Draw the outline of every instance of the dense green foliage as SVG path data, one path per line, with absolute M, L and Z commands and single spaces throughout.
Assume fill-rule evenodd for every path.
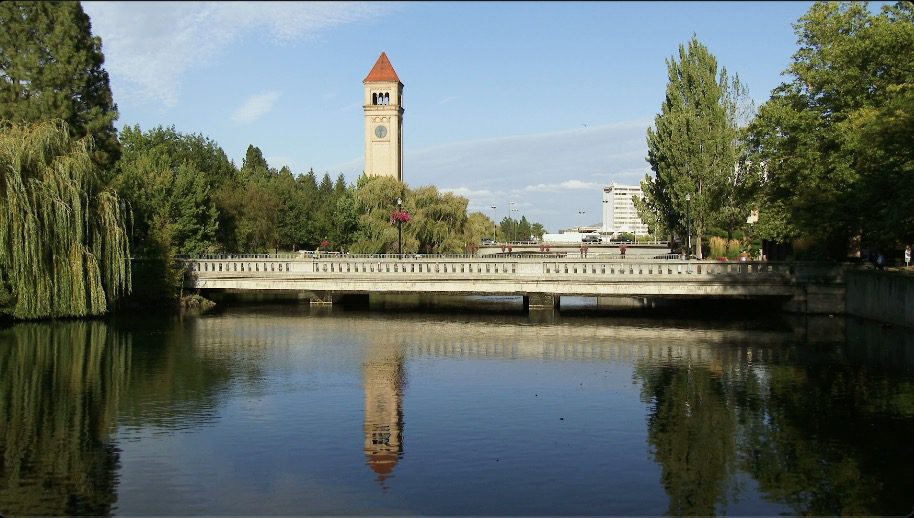
M 687 46 L 680 45 L 678 62 L 674 57 L 667 60 L 669 82 L 661 109 L 647 135 L 648 161 L 655 176 L 648 175 L 642 183 L 643 199 L 635 199 L 636 208 L 655 233 L 671 232 L 680 235 L 692 232 L 697 257 L 702 257 L 701 240 L 704 232 L 714 221 L 726 218 L 729 226 L 734 226 L 740 219 L 744 220 L 749 211 L 745 201 L 744 175 L 737 175 L 740 152 L 738 123 L 739 103 L 744 94 L 744 88 L 737 77 L 729 79 L 725 68 L 718 69 L 716 58 L 693 36 Z
M 6 310 L 18 318 L 35 318 L 96 315 L 106 312 L 109 303 L 130 290 L 130 255 L 125 224 L 126 212 L 117 193 L 103 184 L 101 172 L 91 157 L 92 148 L 88 137 L 76 140 L 71 137 L 65 122 L 47 122 L 25 127 L 14 124 L 4 126 L 0 132 L 0 268 L 0 285 L 6 285 L 1 295 L 8 300 Z
M 112 97 L 99 38 L 91 35 L 90 21 L 78 2 L 0 2 L 0 117 L 2 121 L 0 159 L 0 278 L 0 312 L 23 318 L 95 315 L 105 312 L 111 302 L 130 290 L 129 248 L 125 229 L 126 213 L 117 194 L 106 183 L 120 150 L 113 122 L 119 117 Z
M 769 239 L 809 242 L 809 256 L 823 258 L 843 258 L 861 237 L 864 245 L 891 246 L 914 242 L 914 152 L 911 144 L 914 140 L 914 8 L 909 1 L 883 6 L 879 15 L 873 14 L 865 2 L 818 2 L 795 25 L 800 47 L 785 73 L 792 79 L 776 88 L 752 124 L 750 139 L 755 162 L 764 164 L 763 187 L 759 201 L 761 235 Z
M 195 254 L 216 251 L 219 223 L 214 194 L 235 175 L 235 169 L 222 150 L 213 142 L 200 135 L 182 135 L 173 128 L 156 128 L 144 133 L 136 126 L 124 128 L 121 134 L 123 155 L 116 168 L 114 184 L 128 202 L 133 212 L 134 220 L 131 235 L 135 254 L 139 256 L 155 256 L 165 251 L 181 254 Z
M 248 149 L 242 166 L 218 192 L 216 199 L 223 228 L 220 234 L 219 252 L 262 252 L 286 250 L 317 249 L 325 239 L 336 249 L 350 246 L 355 219 L 352 210 L 352 192 L 341 175 L 334 181 L 326 173 L 319 183 L 313 170 L 304 175 L 294 175 L 288 166 L 278 170 L 270 167 L 259 148 L 251 145 Z
M 523 215 L 520 220 L 508 217 L 503 218 L 498 227 L 498 233 L 503 241 L 526 241 L 530 240 L 531 236 L 539 240 L 546 231 L 542 224 L 529 222 Z
M 477 211 L 468 214 L 466 223 L 464 226 L 464 233 L 463 240 L 466 244 L 466 253 L 474 253 L 478 248 L 483 238 L 486 237 L 493 238 L 495 227 L 494 222 L 482 212 Z
M 402 230 L 403 253 L 464 253 L 479 242 L 473 231 L 467 229 L 468 216 L 466 210 L 468 202 L 466 198 L 449 193 L 440 193 L 433 185 L 411 189 L 405 184 L 389 177 L 368 177 L 362 176 L 354 190 L 354 214 L 359 214 L 351 252 L 359 253 L 398 253 L 399 231 Z M 391 214 L 398 209 L 397 199 L 401 201 L 400 208 L 411 215 L 411 220 L 405 223 L 396 223 Z M 473 220 L 479 226 L 493 225 L 488 218 L 480 225 L 478 215 Z
M 106 174 L 119 156 L 117 136 L 113 123 L 118 117 L 109 84 L 108 73 L 101 67 L 104 61 L 100 38 L 92 36 L 89 19 L 79 2 L 0 2 L 0 115 L 0 119 L 24 124 L 56 119 L 64 119 L 72 136 L 78 139 L 89 135 L 94 139 L 93 158 Z
M 172 267 L 176 255 L 214 252 L 219 249 L 220 213 L 216 205 L 216 194 L 236 173 L 235 168 L 218 145 L 201 135 L 182 135 L 173 128 L 158 128 L 145 132 L 135 126 L 124 128 L 120 134 L 123 152 L 115 170 L 113 182 L 132 210 L 131 242 L 134 255 L 140 261 L 136 264 L 137 286 L 135 299 L 156 300 L 175 297 L 183 280 L 180 272 Z

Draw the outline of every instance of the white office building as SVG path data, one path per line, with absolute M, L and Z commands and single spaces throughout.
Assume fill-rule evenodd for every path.
M 603 188 L 603 220 L 602 233 L 629 233 L 639 236 L 648 235 L 648 227 L 641 220 L 632 200 L 634 195 L 642 199 L 643 195 L 640 186 L 627 186 L 613 183 Z

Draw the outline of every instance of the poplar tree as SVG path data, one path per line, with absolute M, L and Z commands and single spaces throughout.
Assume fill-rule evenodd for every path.
M 642 183 L 644 199 L 635 203 L 644 220 L 653 221 L 665 230 L 681 235 L 691 230 L 698 258 L 702 258 L 701 237 L 705 229 L 718 217 L 724 189 L 733 176 L 737 161 L 737 132 L 735 124 L 728 115 L 730 103 L 728 92 L 732 87 L 725 68 L 719 70 L 716 58 L 693 36 L 687 46 L 680 45 L 678 62 L 674 57 L 666 60 L 669 79 L 665 98 L 653 127 L 647 131 L 648 158 L 654 177 L 648 175 Z
M 79 139 L 88 135 L 94 139 L 93 160 L 107 171 L 119 157 L 119 146 L 114 123 L 118 115 L 109 84 L 109 76 L 102 66 L 104 61 L 100 37 L 92 37 L 90 20 L 78 2 L 0 2 L 0 115 L 0 119 L 22 124 L 54 119 L 65 121 L 72 137 Z

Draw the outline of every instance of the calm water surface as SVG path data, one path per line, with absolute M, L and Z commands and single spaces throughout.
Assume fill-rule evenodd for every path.
M 488 311 L 477 314 L 320 310 L 297 304 L 258 304 L 198 317 L 20 324 L 0 330 L 0 514 L 208 515 L 393 514 L 629 515 L 688 514 L 908 514 L 914 507 L 914 332 L 846 319 L 652 320 L 565 313 L 552 317 Z

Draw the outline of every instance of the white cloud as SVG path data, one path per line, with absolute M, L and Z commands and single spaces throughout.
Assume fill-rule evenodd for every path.
M 439 104 L 445 104 L 455 100 L 459 98 L 458 96 L 449 96 L 444 98 L 439 101 Z
M 480 190 L 476 190 L 466 187 L 458 187 L 454 188 L 446 187 L 437 189 L 443 193 L 450 193 L 469 198 L 490 198 L 494 195 L 491 191 L 484 189 Z
M 240 107 L 233 113 L 232 118 L 235 122 L 248 123 L 253 122 L 260 118 L 271 110 L 281 94 L 279 91 L 269 91 L 251 97 Z
M 603 184 L 592 182 L 586 182 L 578 180 L 569 180 L 564 182 L 549 184 L 540 184 L 528 186 L 523 189 L 524 191 L 537 192 L 553 192 L 559 190 L 588 190 L 601 189 Z
M 183 76 L 190 68 L 200 66 L 219 57 L 229 44 L 246 32 L 256 30 L 279 44 L 315 38 L 323 30 L 386 13 L 391 10 L 391 4 L 364 2 L 82 2 L 91 19 L 94 33 L 102 38 L 106 69 L 110 74 L 116 97 L 133 97 L 146 102 L 158 102 L 168 107 L 176 105 Z

